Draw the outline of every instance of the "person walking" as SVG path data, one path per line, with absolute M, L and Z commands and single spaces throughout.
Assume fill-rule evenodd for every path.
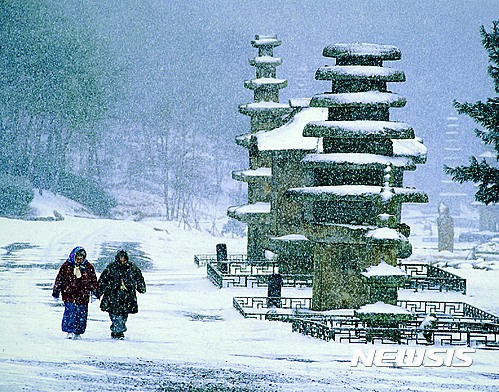
M 52 292 L 52 296 L 58 300 L 61 293 L 65 308 L 61 326 L 63 332 L 67 332 L 67 339 L 79 339 L 86 329 L 88 312 L 88 305 L 90 296 L 97 288 L 97 278 L 95 270 L 93 266 L 86 258 L 86 252 L 84 248 L 78 246 L 73 249 L 66 261 L 62 264 L 56 277 Z
M 99 299 L 102 297 L 100 305 L 101 311 L 108 312 L 111 322 L 111 337 L 114 339 L 124 339 L 124 334 L 127 330 L 126 325 L 128 314 L 133 314 L 138 312 L 138 306 L 136 292 L 142 293 L 146 293 L 146 285 L 141 270 L 133 263 L 129 261 L 129 256 L 125 250 L 121 250 L 117 252 L 114 262 L 109 263 L 99 278 L 96 295 Z

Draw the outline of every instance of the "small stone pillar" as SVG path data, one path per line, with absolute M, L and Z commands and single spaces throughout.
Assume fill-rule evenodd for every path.
M 269 276 L 268 285 L 268 290 L 267 307 L 275 307 L 279 308 L 282 307 L 281 298 L 282 276 L 279 274 L 273 274 Z
M 216 252 L 218 265 L 219 269 L 222 273 L 226 273 L 228 272 L 227 259 L 227 245 L 222 243 L 223 244 L 217 244 L 216 247 Z
M 454 246 L 454 223 L 453 219 L 450 215 L 449 209 L 444 203 L 440 203 L 438 211 L 439 215 L 437 220 L 438 230 L 438 251 L 448 251 L 453 252 Z

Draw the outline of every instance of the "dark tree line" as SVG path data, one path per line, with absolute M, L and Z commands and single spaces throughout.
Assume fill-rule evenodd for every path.
M 0 2 L 0 141 L 0 174 L 20 179 L 25 188 L 27 179 L 33 188 L 52 190 L 81 202 L 97 213 L 107 214 L 115 204 L 112 195 L 117 191 L 135 190 L 161 196 L 164 206 L 163 212 L 167 219 L 177 220 L 190 227 L 198 227 L 201 217 L 214 217 L 221 208 L 217 206 L 223 193 L 223 183 L 230 175 L 226 155 L 220 153 L 219 138 L 201 124 L 178 112 L 178 105 L 189 105 L 190 98 L 175 85 L 164 85 L 152 102 L 127 102 L 131 95 L 128 80 L 136 74 L 137 70 L 125 63 L 116 63 L 114 54 L 91 26 L 80 23 L 86 16 L 75 18 L 68 14 L 72 5 L 66 2 L 18 0 Z M 178 69 L 164 70 L 161 77 L 168 81 Z M 206 104 L 194 104 L 193 113 L 206 111 Z M 156 87 L 152 78 L 144 85 L 145 89 Z M 166 64 L 171 63 L 168 58 L 163 58 Z M 195 63 L 187 66 L 196 69 Z

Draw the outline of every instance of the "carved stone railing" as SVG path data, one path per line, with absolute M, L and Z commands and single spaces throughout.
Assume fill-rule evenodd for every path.
M 292 330 L 307 335 L 327 341 L 332 340 L 339 342 L 360 343 L 380 342 L 384 344 L 388 343 L 434 345 L 432 344 L 451 345 L 462 345 L 473 346 L 484 345 L 490 347 L 499 347 L 499 324 L 485 321 L 479 323 L 464 319 L 446 320 L 438 321 L 432 329 L 421 329 L 421 319 L 406 323 L 398 328 L 371 327 L 352 316 L 350 320 L 345 319 L 338 321 L 333 316 L 320 321 L 315 319 L 291 318 Z
M 247 254 L 236 254 L 228 255 L 227 261 L 218 261 L 215 254 L 194 255 L 194 262 L 199 266 L 207 265 L 207 273 L 210 280 L 218 287 L 266 287 L 269 275 L 278 273 L 278 265 L 276 261 L 268 260 L 248 260 Z M 456 275 L 429 264 L 398 264 L 406 272 L 410 278 L 402 288 L 417 290 L 456 291 L 466 294 L 466 280 Z M 313 275 L 301 275 L 283 274 L 283 287 L 312 287 Z
M 209 262 L 217 262 L 217 255 L 215 254 L 200 254 L 194 256 L 194 263 L 199 267 L 204 266 Z M 227 260 L 230 261 L 240 262 L 243 263 L 248 261 L 247 255 L 245 254 L 233 254 L 227 256 Z
M 443 317 L 448 316 L 473 319 L 476 320 L 485 320 L 496 323 L 499 323 L 499 317 L 463 302 L 439 301 L 411 300 L 398 300 L 396 305 L 403 307 L 416 314 L 428 314 L 433 313 L 438 317 L 442 316 Z
M 405 284 L 403 288 L 417 290 L 457 291 L 466 294 L 466 279 L 429 264 L 410 264 L 399 264 L 400 268 L 404 269 L 406 273 L 410 276 L 410 280 Z
M 269 306 L 269 297 L 235 297 L 233 301 L 234 307 L 246 318 L 252 318 L 262 320 L 275 320 L 291 322 L 293 331 L 324 340 L 334 340 L 338 342 L 361 343 L 378 342 L 386 344 L 390 343 L 431 345 L 436 344 L 499 347 L 499 318 L 494 315 L 462 302 L 424 301 L 398 301 L 397 305 L 412 311 L 415 315 L 414 319 L 401 322 L 397 328 L 388 328 L 373 326 L 361 320 L 352 313 L 343 310 L 344 314 L 326 314 L 322 312 L 310 312 L 311 298 L 279 298 L 282 306 L 278 308 Z M 430 313 L 434 313 L 438 319 L 431 328 L 422 328 L 421 324 L 425 316 Z
M 462 345 L 473 346 L 499 347 L 499 325 L 487 326 L 480 327 L 476 325 L 472 326 L 465 322 L 450 324 L 446 322 L 439 322 L 434 329 L 421 329 L 418 324 L 405 326 L 400 328 L 377 328 L 369 327 L 363 324 L 358 324 L 354 327 L 349 326 L 333 327 L 329 326 L 330 320 L 321 321 L 297 318 L 292 318 L 292 330 L 306 335 L 327 341 L 332 340 L 337 342 L 362 343 L 405 344 L 432 345 L 436 344 L 445 345 Z
M 251 288 L 260 287 L 267 287 L 269 278 L 272 274 L 278 274 L 279 270 L 277 262 L 268 260 L 260 261 L 247 261 L 241 262 L 234 259 L 221 262 L 213 261 L 208 261 L 206 265 L 207 269 L 207 275 L 211 282 L 218 288 L 233 287 L 247 287 Z M 282 274 L 282 287 L 312 287 L 312 275 L 305 275 Z
M 252 318 L 262 320 L 271 320 L 288 321 L 295 316 L 298 309 L 309 309 L 311 305 L 311 298 L 303 298 L 281 297 L 279 298 L 281 306 L 279 308 L 270 306 L 268 306 L 272 299 L 268 297 L 233 297 L 233 306 L 246 318 Z

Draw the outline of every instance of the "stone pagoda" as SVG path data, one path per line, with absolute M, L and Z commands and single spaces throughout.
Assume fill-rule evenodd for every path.
M 404 72 L 383 66 L 383 61 L 392 61 L 401 59 L 401 52 L 394 46 L 366 44 L 336 44 L 324 48 L 323 56 L 336 59 L 336 65 L 318 68 L 315 79 L 330 81 L 331 91 L 311 97 L 310 108 L 327 108 L 327 119 L 310 122 L 304 128 L 302 135 L 323 141 L 317 152 L 306 155 L 301 163 L 307 172 L 306 179 L 309 185 L 288 189 L 284 194 L 289 200 L 300 204 L 301 225 L 296 231 L 311 241 L 313 252 L 313 288 L 312 309 L 327 310 L 338 308 L 357 308 L 369 302 L 367 282 L 361 275 L 366 269 L 383 261 L 394 266 L 399 258 L 409 257 L 412 248 L 407 240 L 411 229 L 401 221 L 401 203 L 413 202 L 422 203 L 429 201 L 425 193 L 403 186 L 404 171 L 415 169 L 415 164 L 424 162 L 422 155 L 413 152 L 421 149 L 419 140 L 415 138 L 414 131 L 408 124 L 390 121 L 390 109 L 404 106 L 406 102 L 404 98 L 388 90 L 387 82 L 405 82 Z
M 271 161 L 269 157 L 261 154 L 247 142 L 253 134 L 278 128 L 286 122 L 285 116 L 290 115 L 293 111 L 289 104 L 279 103 L 279 91 L 287 86 L 287 80 L 276 78 L 276 68 L 282 63 L 281 59 L 273 56 L 273 49 L 282 43 L 273 35 L 256 35 L 251 45 L 258 49 L 258 55 L 249 60 L 250 65 L 256 67 L 256 78 L 245 81 L 244 86 L 254 91 L 254 103 L 239 105 L 239 111 L 251 119 L 251 129 L 249 134 L 236 138 L 237 143 L 249 149 L 249 166 L 247 170 L 233 172 L 232 176 L 235 180 L 247 182 L 248 186 L 248 205 L 229 207 L 228 216 L 248 224 L 248 233 L 247 258 L 251 260 L 263 260 L 271 222 L 270 210 L 271 188 Z
M 444 165 L 454 167 L 462 163 L 466 159 L 464 153 L 462 146 L 466 136 L 459 126 L 459 119 L 455 116 L 448 116 L 446 119 L 446 128 L 444 132 L 443 145 L 443 149 L 444 155 L 442 159 Z M 449 209 L 451 215 L 455 217 L 461 215 L 461 210 L 465 204 L 470 204 L 470 200 L 462 190 L 467 186 L 453 181 L 446 175 L 441 182 L 441 190 L 439 194 L 440 202 L 445 204 Z

